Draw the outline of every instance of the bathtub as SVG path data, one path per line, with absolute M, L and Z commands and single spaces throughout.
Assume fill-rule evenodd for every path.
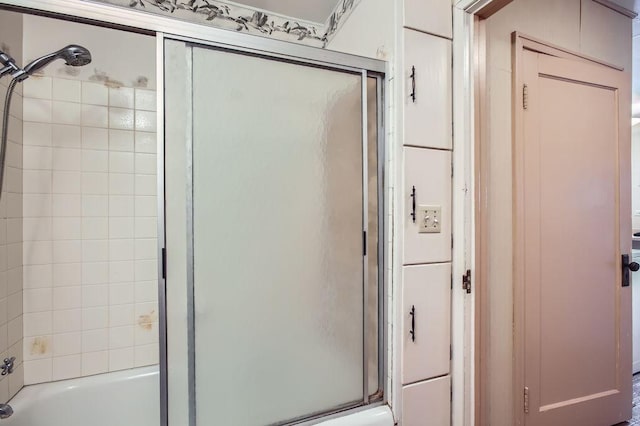
M 159 377 L 158 366 L 151 366 L 75 379 L 36 385 L 26 386 L 9 402 L 15 412 L 10 418 L 0 421 L 1 426 L 159 426 Z M 329 420 L 321 423 L 322 426 L 393 426 L 394 422 L 390 409 L 385 405 L 354 414 Z
M 7 420 L 0 420 L 0 426 L 152 426 L 159 426 L 159 374 L 157 365 L 75 379 L 36 385 L 26 386 L 9 402 L 15 413 Z

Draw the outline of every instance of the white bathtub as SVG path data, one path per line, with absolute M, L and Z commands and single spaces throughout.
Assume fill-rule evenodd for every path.
M 151 366 L 75 379 L 36 385 L 26 386 L 9 402 L 15 413 L 7 420 L 0 420 L 0 426 L 159 426 L 159 377 L 158 366 Z M 393 418 L 388 407 L 383 406 L 323 422 L 321 426 L 394 426 Z
M 29 386 L 23 388 L 10 402 L 15 414 L 5 420 L 0 420 L 0 426 L 156 426 L 160 425 L 159 414 L 159 375 L 157 365 L 82 378 Z

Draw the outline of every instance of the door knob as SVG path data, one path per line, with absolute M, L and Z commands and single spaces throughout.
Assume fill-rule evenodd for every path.
M 623 271 L 622 272 L 622 286 L 625 287 L 629 286 L 630 282 L 630 277 L 629 270 L 635 272 L 640 270 L 640 264 L 636 262 L 629 262 L 629 255 L 625 254 L 622 257 L 622 263 L 621 261 Z

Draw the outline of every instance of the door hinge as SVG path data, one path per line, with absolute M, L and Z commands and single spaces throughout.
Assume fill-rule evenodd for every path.
M 452 346 L 450 343 L 450 360 L 452 360 Z
M 529 413 L 529 389 L 528 387 L 524 387 L 524 413 L 527 414 Z
M 528 109 L 528 88 L 527 84 L 524 84 L 523 87 L 523 109 L 526 110 Z
M 472 270 L 468 269 L 462 278 L 462 287 L 469 295 L 471 292 L 471 271 Z
M 166 279 L 166 248 L 162 248 L 161 253 L 162 259 L 161 257 L 162 267 L 162 279 Z

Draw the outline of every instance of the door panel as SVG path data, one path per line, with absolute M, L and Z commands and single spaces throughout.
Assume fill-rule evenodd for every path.
M 451 0 L 404 0 L 405 11 L 404 26 L 448 38 L 452 38 L 452 4 Z
M 433 265 L 405 266 L 403 276 L 403 356 L 403 384 L 412 383 L 449 373 L 450 359 L 449 347 L 450 343 L 450 320 L 451 264 L 435 264 Z M 410 331 L 414 332 L 414 339 Z
M 403 264 L 416 264 L 446 262 L 451 261 L 451 152 L 447 151 L 420 148 L 404 147 L 405 179 L 405 200 L 404 243 Z M 441 206 L 441 233 L 419 233 L 419 222 L 425 218 L 418 218 L 420 206 Z M 412 193 L 415 186 L 416 221 L 412 221 L 413 202 Z
M 452 60 L 451 41 L 438 37 L 407 29 L 404 30 L 405 46 L 405 98 L 404 121 L 404 144 L 407 145 L 446 149 L 451 149 L 452 145 Z M 411 75 L 415 67 L 415 85 L 413 85 Z M 415 101 L 410 95 L 415 87 Z
M 403 389 L 402 408 L 402 426 L 450 426 L 450 393 L 451 385 L 450 376 L 446 376 L 406 386 Z
M 631 414 L 631 390 L 630 287 L 621 287 L 621 254 L 629 252 L 630 219 L 629 200 L 629 115 L 626 74 L 604 67 L 527 52 L 523 56 L 524 81 L 528 92 L 527 109 L 522 113 L 523 132 L 520 144 L 516 143 L 516 205 L 517 277 L 524 287 L 524 379 L 528 392 L 529 413 L 524 416 L 526 425 L 611 425 L 629 418 Z

